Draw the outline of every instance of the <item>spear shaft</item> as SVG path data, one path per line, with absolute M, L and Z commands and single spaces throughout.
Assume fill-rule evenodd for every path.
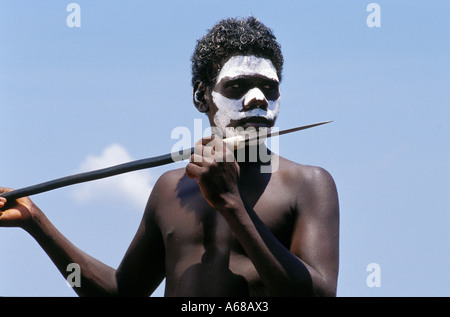
M 158 156 L 143 159 L 129 162 L 113 166 L 92 171 L 76 174 L 60 178 L 7 192 L 0 194 L 0 197 L 3 197 L 9 200 L 17 199 L 22 197 L 29 196 L 80 183 L 92 181 L 125 173 L 160 166 L 187 159 L 194 153 L 195 146 L 188 149 L 186 149 L 179 152 L 174 152 Z M 313 124 L 284 130 L 263 135 L 264 138 L 273 137 L 302 130 L 310 128 L 332 122 L 333 121 L 327 121 Z M 238 142 L 248 142 L 253 140 L 254 138 L 238 140 Z M 227 138 L 223 140 L 227 143 L 234 142 L 233 138 Z

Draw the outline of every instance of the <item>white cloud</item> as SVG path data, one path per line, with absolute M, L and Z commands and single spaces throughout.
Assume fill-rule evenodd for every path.
M 80 203 L 97 202 L 106 202 L 115 201 L 117 202 L 125 200 L 141 211 L 143 211 L 153 185 L 153 180 L 148 170 L 142 170 L 123 174 L 116 176 L 103 179 L 82 184 L 75 187 L 73 193 L 74 199 Z M 80 165 L 80 172 L 84 172 L 103 168 L 131 161 L 133 160 L 125 148 L 118 144 L 112 144 L 104 149 L 100 156 L 88 155 Z

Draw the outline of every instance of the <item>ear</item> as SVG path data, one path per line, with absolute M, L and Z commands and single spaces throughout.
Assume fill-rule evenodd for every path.
M 204 113 L 208 111 L 209 110 L 209 106 L 205 95 L 206 91 L 206 86 L 201 82 L 197 81 L 194 85 L 193 90 L 193 102 L 198 111 Z

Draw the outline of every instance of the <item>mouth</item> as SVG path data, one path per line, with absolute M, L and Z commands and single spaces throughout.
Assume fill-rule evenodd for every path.
M 257 129 L 264 127 L 267 128 L 272 127 L 274 124 L 274 120 L 270 120 L 264 117 L 260 117 L 256 116 L 258 117 L 251 117 L 238 120 L 230 122 L 230 126 L 237 127 L 241 127 L 244 129 L 246 129 L 250 127 L 253 127 Z

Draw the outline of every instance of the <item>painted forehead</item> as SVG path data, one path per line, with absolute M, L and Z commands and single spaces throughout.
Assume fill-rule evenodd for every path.
M 244 75 L 253 75 L 258 74 L 274 80 L 279 81 L 278 75 L 276 70 L 273 64 L 270 60 L 254 56 L 242 56 L 238 55 L 230 58 L 223 66 L 217 78 L 217 83 L 225 77 L 231 77 L 231 78 Z

